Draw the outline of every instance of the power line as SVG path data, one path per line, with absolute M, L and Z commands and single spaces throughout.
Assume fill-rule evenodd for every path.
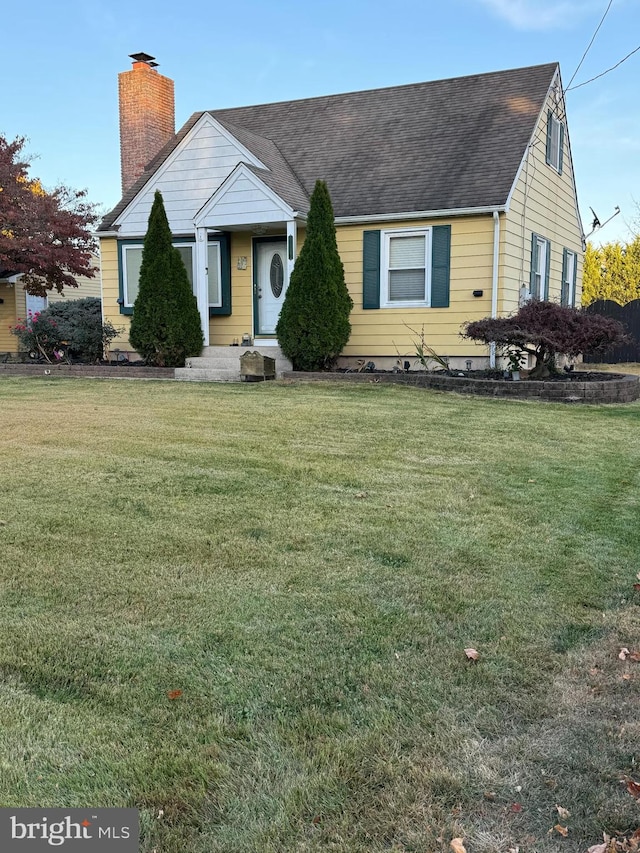
M 585 51 L 575 71 L 568 84 L 566 91 L 571 87 L 571 84 L 575 78 L 589 51 L 594 42 L 597 35 L 612 5 L 613 0 L 609 0 L 608 5 Z
M 597 75 L 582 83 L 565 90 L 565 93 L 582 87 L 598 79 L 619 67 L 622 64 L 633 55 L 639 51 L 640 51 L 640 45 L 639 45 L 622 59 L 614 65 Z

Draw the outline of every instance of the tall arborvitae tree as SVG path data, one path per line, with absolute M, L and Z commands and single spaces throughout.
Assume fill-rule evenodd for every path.
M 284 353 L 298 370 L 312 370 L 325 369 L 333 363 L 349 339 L 351 329 L 349 317 L 353 304 L 345 283 L 343 264 L 338 253 L 332 205 L 326 183 L 318 179 L 311 197 L 306 238 L 294 267 L 276 330 L 279 343 Z
M 148 223 L 148 229 L 144 240 L 139 282 L 139 291 L 134 306 L 130 330 L 130 343 L 150 365 L 177 367 L 184 365 L 186 357 L 199 355 L 203 344 L 200 316 L 183 261 L 178 250 L 174 247 L 161 193 L 156 191 Z

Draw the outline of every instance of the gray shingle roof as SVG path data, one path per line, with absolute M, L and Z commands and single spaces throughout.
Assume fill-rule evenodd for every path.
M 293 101 L 208 111 L 271 169 L 271 174 L 255 172 L 296 210 L 304 209 L 317 178 L 327 181 L 336 217 L 498 206 L 505 204 L 557 68 L 556 62 L 531 67 L 416 84 Z M 99 230 L 107 230 L 203 113 L 196 113 L 161 151 L 115 209 L 103 221 Z

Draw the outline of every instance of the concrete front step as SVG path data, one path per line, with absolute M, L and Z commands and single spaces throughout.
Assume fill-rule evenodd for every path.
M 175 379 L 183 381 L 220 382 L 237 382 L 241 381 L 239 366 L 234 369 L 202 368 L 175 368 Z
M 285 358 L 279 346 L 263 346 L 258 345 L 249 347 L 233 347 L 227 346 L 205 347 L 200 356 L 187 359 L 185 368 L 176 368 L 175 375 L 176 380 L 191 381 L 227 382 L 241 380 L 240 369 L 240 357 L 246 352 L 253 352 L 257 351 L 264 355 L 275 359 L 276 376 L 280 377 L 284 372 L 292 370 L 292 363 Z

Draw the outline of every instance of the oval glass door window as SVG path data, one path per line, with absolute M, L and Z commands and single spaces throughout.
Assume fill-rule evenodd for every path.
M 272 258 L 270 268 L 270 284 L 272 292 L 275 298 L 279 298 L 282 292 L 284 283 L 284 267 L 282 257 L 276 251 Z

